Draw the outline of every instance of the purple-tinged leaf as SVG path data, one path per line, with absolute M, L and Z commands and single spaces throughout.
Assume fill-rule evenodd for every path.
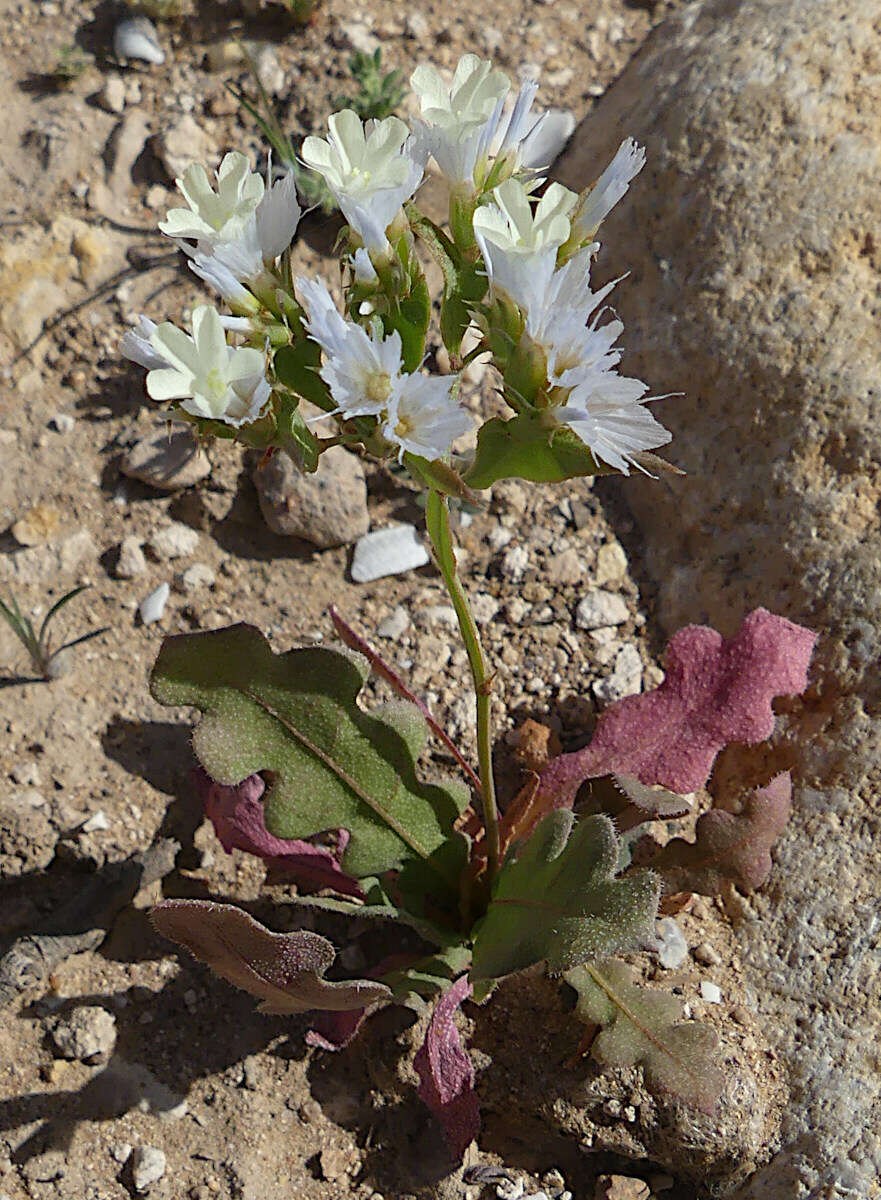
M 260 1011 L 273 1014 L 297 1013 L 312 1009 L 342 1011 L 363 1008 L 389 999 L 392 993 L 384 984 L 367 980 L 327 981 L 322 977 L 335 959 L 334 947 L 326 938 L 309 931 L 273 933 L 236 906 L 196 900 L 174 900 L 160 903 L 151 910 L 151 921 L 158 932 L 185 947 L 194 956 L 230 983 L 261 999 Z
M 650 1090 L 670 1093 L 705 1112 L 713 1113 L 724 1083 L 722 1073 L 713 1060 L 718 1038 L 712 1029 L 693 1021 L 685 1022 L 682 1002 L 671 994 L 635 985 L 633 969 L 615 960 L 597 964 L 577 967 L 566 973 L 565 979 L 578 993 L 577 1014 L 586 1023 L 602 1026 L 591 1045 L 591 1055 L 601 1066 L 616 1068 L 640 1065 L 644 1068 L 646 1084 Z
M 453 1018 L 456 1010 L 473 992 L 467 975 L 462 975 L 438 1000 L 427 1030 L 425 1041 L 414 1058 L 414 1067 L 420 1079 L 418 1095 L 440 1120 L 452 1153 L 458 1160 L 479 1131 L 479 1106 L 473 1089 L 474 1079 L 473 1065 L 463 1047 L 460 1035 Z
M 672 893 L 688 891 L 709 895 L 718 895 L 726 878 L 744 890 L 752 890 L 761 886 L 767 878 L 772 866 L 770 851 L 788 821 L 791 809 L 791 780 L 787 771 L 777 776 L 765 787 L 758 790 L 747 800 L 741 813 L 736 814 L 716 809 L 705 813 L 697 820 L 694 843 L 678 838 L 671 840 L 650 863 L 651 867 L 663 875 L 666 890 Z
M 813 632 L 760 608 L 747 615 L 734 639 L 725 639 L 710 627 L 690 626 L 677 632 L 667 647 L 665 680 L 656 690 L 616 701 L 599 717 L 593 740 L 585 749 L 558 757 L 545 769 L 531 807 L 535 820 L 552 809 L 571 807 L 578 789 L 586 779 L 608 774 L 631 776 L 643 784 L 658 785 L 680 794 L 695 791 L 706 783 L 717 753 L 730 742 L 757 743 L 772 735 L 775 717 L 770 703 L 776 696 L 800 694 L 807 685 L 807 670 L 816 636 Z
M 318 1014 L 311 1029 L 305 1035 L 305 1040 L 308 1045 L 331 1052 L 340 1051 L 349 1045 L 357 1035 L 367 1015 L 367 1008 L 360 1008 L 346 1011 L 322 1012 Z
M 482 793 L 480 779 L 450 737 L 438 722 L 424 702 L 412 692 L 402 679 L 368 642 L 363 639 L 340 615 L 332 604 L 328 610 L 335 628 L 343 643 L 351 649 L 363 655 L 369 662 L 373 670 L 390 685 L 397 695 L 414 704 L 419 709 L 433 733 L 440 739 L 453 756 L 478 796 Z
M 279 839 L 266 829 L 261 798 L 266 787 L 260 775 L 251 775 L 238 785 L 228 786 L 217 783 L 201 768 L 196 768 L 191 775 L 205 813 L 211 821 L 225 852 L 240 849 L 263 859 L 277 878 L 296 883 L 304 891 L 330 888 L 341 894 L 363 899 L 364 893 L 359 884 L 342 870 L 339 863 L 350 839 L 345 829 L 331 831 L 337 843 L 333 848 L 298 839 Z

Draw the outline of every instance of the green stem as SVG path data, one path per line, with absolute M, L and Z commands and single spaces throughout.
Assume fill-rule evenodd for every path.
M 427 495 L 426 522 L 437 562 L 455 610 L 469 662 L 475 690 L 478 762 L 481 783 L 483 815 L 485 827 L 489 880 L 493 879 L 498 872 L 500 855 L 499 824 L 492 765 L 491 704 L 492 679 L 466 593 L 458 576 L 449 519 L 447 498 L 432 488 Z

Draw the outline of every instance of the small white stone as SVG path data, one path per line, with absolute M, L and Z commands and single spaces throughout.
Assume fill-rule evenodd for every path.
M 496 615 L 500 607 L 499 601 L 487 593 L 478 593 L 471 597 L 471 607 L 474 618 L 478 626 L 483 626 L 489 623 Z
M 530 611 L 532 606 L 516 595 L 507 602 L 505 611 L 509 624 L 515 625 L 519 625 Z
M 162 616 L 170 595 L 170 585 L 166 582 L 162 582 L 139 603 L 138 611 L 144 625 L 158 621 Z
M 579 602 L 576 611 L 576 623 L 579 628 L 589 630 L 622 624 L 628 619 L 629 609 L 623 598 L 613 593 L 602 590 L 597 590 L 590 593 Z
M 637 648 L 628 642 L 617 651 L 612 673 L 609 677 L 594 684 L 594 694 L 601 703 L 607 704 L 640 692 L 642 685 L 642 664 Z
M 621 545 L 616 541 L 612 541 L 601 546 L 597 553 L 596 567 L 594 573 L 594 579 L 597 586 L 602 587 L 608 584 L 618 584 L 625 576 L 628 565 L 626 555 Z
M 156 28 L 148 18 L 141 16 L 135 16 L 119 21 L 114 32 L 114 52 L 119 59 L 136 59 L 159 65 L 165 62 L 165 54 L 160 45 Z
M 133 1166 L 132 1176 L 135 1190 L 139 1192 L 145 1192 L 165 1174 L 166 1166 L 166 1157 L 163 1151 L 155 1147 L 145 1145 L 138 1147 L 134 1150 L 132 1158 Z
M 194 592 L 212 586 L 216 580 L 215 572 L 208 564 L 200 563 L 194 563 L 180 574 L 180 584 L 185 592 Z
M 111 1149 L 111 1156 L 118 1164 L 126 1164 L 133 1151 L 133 1146 L 127 1142 L 116 1143 Z
M 429 562 L 429 556 L 413 525 L 399 525 L 370 533 L 359 539 L 355 546 L 351 569 L 351 577 L 356 582 L 369 582 L 382 577 L 404 573 L 425 565 Z
M 57 413 L 52 416 L 49 421 L 49 425 L 57 432 L 63 434 L 69 434 L 75 428 L 76 420 L 72 415 L 65 413 Z
M 412 12 L 407 14 L 405 21 L 405 34 L 407 37 L 420 42 L 424 42 L 428 38 L 430 28 L 427 18 L 422 14 L 418 12 Z
M 410 625 L 410 617 L 406 609 L 399 605 L 379 625 L 377 631 L 379 636 L 394 641 L 398 640 Z
M 673 917 L 665 917 L 658 921 L 656 927 L 656 951 L 660 965 L 666 969 L 676 969 L 684 963 L 688 956 L 688 947 L 684 935 Z
M 98 810 L 81 825 L 80 832 L 87 833 L 102 832 L 110 829 L 110 822 L 103 810 Z
M 720 989 L 716 984 L 706 980 L 702 980 L 700 986 L 700 994 L 702 999 L 707 1003 L 718 1004 L 722 1002 L 722 993 Z
M 120 75 L 110 74 L 106 80 L 99 96 L 100 103 L 108 111 L 115 114 L 121 114 L 124 110 L 126 102 L 126 86 Z
M 524 574 L 529 562 L 529 552 L 527 548 L 521 545 L 516 545 L 507 550 L 502 560 L 501 569 L 504 576 L 511 582 L 518 582 Z
M 156 531 L 150 538 L 148 542 L 149 547 L 159 559 L 166 560 L 189 556 L 196 552 L 199 546 L 199 535 L 197 531 L 179 521 Z
M 147 572 L 147 563 L 139 539 L 132 535 L 128 535 L 120 544 L 118 557 L 114 572 L 115 576 L 120 579 L 132 579 Z
M 513 540 L 514 534 L 512 530 L 500 524 L 496 524 L 487 534 L 486 539 L 492 551 L 497 552 L 505 547 Z
M 431 626 L 441 625 L 454 630 L 459 626 L 455 610 L 451 605 L 431 605 L 419 611 L 417 615 L 420 624 Z
M 372 55 L 380 45 L 379 39 L 371 33 L 367 23 L 360 21 L 354 21 L 342 25 L 341 30 L 346 40 L 354 50 Z

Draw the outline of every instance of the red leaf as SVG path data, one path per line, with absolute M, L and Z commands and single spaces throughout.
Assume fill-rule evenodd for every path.
M 321 1012 L 317 1015 L 312 1028 L 305 1033 L 305 1040 L 308 1045 L 328 1051 L 335 1052 L 346 1048 L 357 1035 L 367 1015 L 366 1007 L 352 1010 L 333 1012 Z
M 474 1076 L 473 1066 L 464 1048 L 452 1015 L 464 1000 L 471 996 L 473 989 L 466 975 L 462 975 L 438 1000 L 428 1028 L 425 1041 L 414 1058 L 414 1067 L 420 1079 L 419 1096 L 440 1120 L 452 1153 L 460 1160 L 466 1148 L 479 1132 L 479 1106 L 473 1090 Z
M 331 888 L 340 894 L 363 898 L 364 894 L 359 884 L 342 870 L 339 864 L 349 839 L 349 833 L 343 829 L 333 831 L 337 845 L 331 848 L 300 839 L 278 839 L 266 829 L 261 798 L 265 789 L 264 780 L 258 775 L 252 775 L 236 786 L 228 786 L 217 783 L 200 767 L 191 773 L 197 793 L 223 847 L 228 853 L 235 849 L 240 849 L 264 859 L 275 874 L 296 883 L 303 891 Z
M 746 803 L 742 812 L 737 814 L 721 810 L 710 810 L 697 820 L 694 843 L 678 838 L 668 843 L 649 865 L 663 874 L 666 888 L 669 892 L 690 891 L 710 895 L 719 893 L 723 880 L 729 879 L 744 890 L 753 890 L 765 883 L 772 866 L 770 851 L 785 826 L 791 812 L 791 780 L 788 772 L 777 776 L 765 787 L 756 791 Z
M 553 808 L 570 807 L 580 784 L 586 779 L 609 774 L 636 777 L 642 784 L 659 785 L 678 793 L 689 793 L 705 785 L 717 753 L 730 742 L 757 743 L 772 735 L 775 717 L 770 704 L 775 696 L 800 694 L 807 685 L 807 670 L 816 636 L 813 632 L 760 608 L 747 615 L 734 639 L 725 639 L 710 627 L 690 626 L 677 632 L 668 644 L 665 681 L 656 689 L 643 695 L 629 696 L 611 705 L 599 718 L 592 742 L 582 750 L 558 757 L 542 772 L 538 794 L 531 806 L 537 818 Z

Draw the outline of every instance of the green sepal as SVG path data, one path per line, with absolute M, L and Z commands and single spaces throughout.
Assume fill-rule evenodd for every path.
M 446 277 L 440 317 L 440 330 L 445 345 L 451 354 L 459 354 L 463 336 L 470 323 L 476 307 L 483 299 L 489 285 L 485 274 L 479 274 L 474 265 L 464 260 L 456 253 L 451 279 Z
M 278 444 L 289 456 L 301 471 L 312 473 L 317 469 L 320 455 L 320 444 L 310 429 L 299 410 L 296 399 L 291 396 L 280 396 L 277 412 L 277 430 Z
M 451 466 L 440 459 L 431 461 L 408 452 L 403 455 L 403 462 L 417 482 L 442 493 L 474 504 L 478 499 L 466 485 L 461 477 Z
M 276 376 L 283 385 L 323 410 L 329 412 L 335 409 L 336 405 L 325 382 L 320 378 L 319 371 L 321 363 L 321 350 L 318 344 L 310 338 L 303 339 L 281 348 L 275 353 L 274 366 Z
M 522 413 L 529 408 L 539 406 L 539 398 L 547 384 L 547 361 L 545 351 L 540 345 L 524 334 L 513 347 L 502 369 L 506 399 L 517 412 Z
M 509 421 L 494 417 L 480 428 L 474 461 L 463 477 L 466 486 L 483 490 L 502 478 L 517 478 L 537 482 L 557 482 L 571 478 L 611 473 L 611 469 L 598 463 L 588 448 L 572 430 L 564 426 L 548 429 L 544 413 L 522 413 Z
M 383 315 L 383 324 L 387 335 L 394 329 L 400 334 L 402 345 L 402 360 L 404 372 L 411 373 L 418 370 L 422 363 L 425 353 L 425 340 L 431 312 L 431 299 L 424 276 L 420 271 L 408 294 L 395 304 L 391 304 L 388 312 Z

